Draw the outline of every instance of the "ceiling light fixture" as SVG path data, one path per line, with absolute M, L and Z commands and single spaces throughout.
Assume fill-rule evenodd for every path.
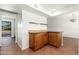
M 72 18 L 70 20 L 71 22 L 75 22 L 77 20 L 75 14 L 72 14 Z

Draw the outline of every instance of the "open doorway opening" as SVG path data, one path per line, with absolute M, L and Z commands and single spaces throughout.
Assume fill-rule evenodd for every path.
M 1 29 L 2 35 L 1 33 L 2 37 L 2 41 L 1 39 L 2 44 L 2 48 L 5 47 L 5 48 L 10 47 L 12 47 L 12 43 L 13 45 L 15 43 L 14 32 L 14 20 L 12 19 L 2 19 L 1 24 Z
M 11 37 L 11 22 L 9 21 L 2 21 L 2 37 Z

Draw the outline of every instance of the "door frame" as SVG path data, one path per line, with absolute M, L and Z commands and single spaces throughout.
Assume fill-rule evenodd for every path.
M 7 21 L 11 22 L 11 37 L 14 37 L 15 35 L 15 30 L 14 19 L 9 18 L 11 19 L 7 18 L 9 19 L 5 18 L 1 18 L 1 23 L 3 21 Z M 1 33 L 1 38 L 2 36 L 2 24 L 0 24 L 1 25 L 0 29 L 1 28 L 0 32 L 1 31 L 0 35 Z

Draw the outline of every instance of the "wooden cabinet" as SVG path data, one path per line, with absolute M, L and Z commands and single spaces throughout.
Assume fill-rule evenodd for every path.
M 29 33 L 29 47 L 33 50 L 35 51 L 36 50 L 42 47 L 48 43 L 49 44 L 56 47 L 60 47 L 61 45 L 62 36 L 61 32 L 40 32 L 36 33 Z
M 48 39 L 49 37 L 48 42 L 49 44 L 55 46 L 56 47 L 60 47 L 61 45 L 61 38 L 62 40 L 61 33 L 59 32 L 48 32 L 48 36 L 49 34 Z
M 48 34 L 46 33 L 42 33 L 43 45 L 46 45 L 48 42 Z
M 29 37 L 30 35 L 29 39 L 30 37 L 29 43 L 29 47 L 33 49 L 34 51 L 42 47 L 46 44 L 47 44 L 47 33 L 28 33 L 30 34 Z

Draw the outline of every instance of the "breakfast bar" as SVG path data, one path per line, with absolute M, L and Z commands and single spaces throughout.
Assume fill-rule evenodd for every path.
M 30 48 L 35 51 L 39 49 L 48 44 L 57 48 L 61 47 L 62 43 L 62 31 L 29 31 L 29 48 Z

